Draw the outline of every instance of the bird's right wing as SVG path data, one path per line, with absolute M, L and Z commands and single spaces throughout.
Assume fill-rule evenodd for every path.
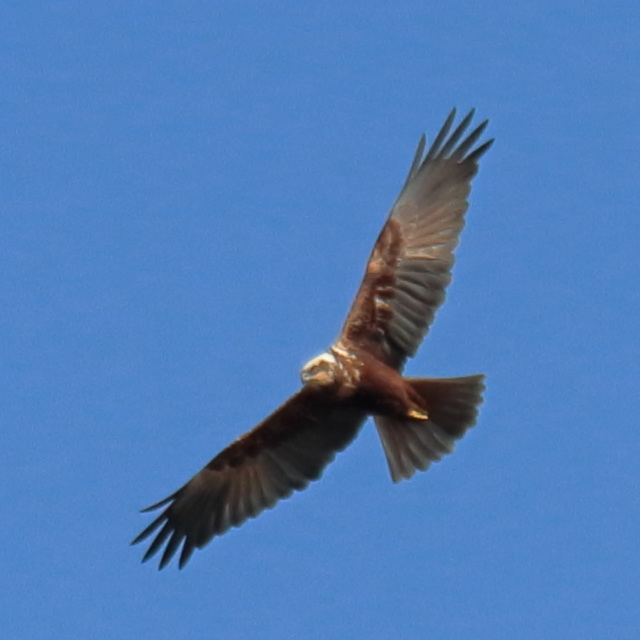
M 455 110 L 449 116 L 424 157 L 425 137 L 421 139 L 404 186 L 393 207 L 370 256 L 363 281 L 344 325 L 339 341 L 358 345 L 392 367 L 401 369 L 407 357 L 414 356 L 434 317 L 436 310 L 443 302 L 445 289 L 450 282 L 454 251 L 464 222 L 472 180 L 478 169 L 478 160 L 490 148 L 493 139 L 476 146 L 488 122 L 483 122 L 467 134 L 467 130 L 474 114 L 472 110 L 452 132 Z
M 180 569 L 185 565 L 195 548 L 202 548 L 214 537 L 274 506 L 277 501 L 288 496 L 295 490 L 303 490 L 311 480 L 318 479 L 335 454 L 346 447 L 355 437 L 366 417 L 363 411 L 332 402 L 312 389 L 303 388 L 254 429 L 242 436 L 221 452 L 177 492 L 144 510 L 149 511 L 165 507 L 161 514 L 135 538 L 132 545 L 156 534 L 143 558 L 145 562 L 164 546 L 159 568 L 164 568 L 182 544 L 179 562 Z

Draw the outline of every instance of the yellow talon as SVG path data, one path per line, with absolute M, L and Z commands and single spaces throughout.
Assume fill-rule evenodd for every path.
M 408 417 L 416 420 L 420 420 L 424 421 L 429 420 L 429 416 L 426 411 L 421 410 L 417 409 L 412 409 L 407 413 Z

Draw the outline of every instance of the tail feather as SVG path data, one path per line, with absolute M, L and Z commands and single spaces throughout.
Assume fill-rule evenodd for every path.
M 426 470 L 433 461 L 438 461 L 445 455 L 452 452 L 456 441 L 464 435 L 467 430 L 475 424 L 484 389 L 484 374 L 464 377 L 441 379 L 406 378 L 408 382 L 423 400 L 424 406 L 429 416 L 428 420 L 399 419 L 382 416 L 375 416 L 375 424 L 384 449 L 393 481 L 397 482 L 405 478 L 409 478 L 418 470 Z

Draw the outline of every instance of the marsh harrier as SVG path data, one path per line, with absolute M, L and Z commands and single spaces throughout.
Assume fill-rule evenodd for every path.
M 453 255 L 464 221 L 471 181 L 477 172 L 479 160 L 494 140 L 477 145 L 488 121 L 466 133 L 475 112 L 471 111 L 454 130 L 455 109 L 448 117 L 425 156 L 425 135 L 420 139 L 407 179 L 375 244 L 359 290 L 337 341 L 324 353 L 308 362 L 301 371 L 302 388 L 256 427 L 229 445 L 175 493 L 143 511 L 165 508 L 132 543 L 137 543 L 156 534 L 143 557 L 146 561 L 164 547 L 159 565 L 162 569 L 180 548 L 179 567 L 183 567 L 193 552 L 232 527 L 238 526 L 319 477 L 328 463 L 354 439 L 368 416 L 373 416 L 394 482 L 407 478 L 453 450 L 454 444 L 475 423 L 484 388 L 483 375 L 444 379 L 406 378 L 400 374 L 407 358 L 414 356 L 445 296 L 454 260 Z

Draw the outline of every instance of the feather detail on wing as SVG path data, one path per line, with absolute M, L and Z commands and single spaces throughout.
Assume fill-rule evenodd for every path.
M 464 222 L 471 182 L 478 169 L 478 159 L 490 148 L 493 139 L 473 148 L 489 122 L 485 120 L 460 142 L 474 115 L 473 109 L 450 134 L 456 113 L 453 109 L 424 158 L 425 138 L 421 138 L 406 181 L 377 240 L 369 260 L 363 281 L 344 325 L 339 341 L 343 343 L 355 343 L 391 366 L 401 370 L 407 358 L 414 356 L 445 296 L 445 290 L 451 279 L 453 256 Z
M 366 416 L 362 411 L 336 404 L 311 389 L 305 388 L 296 394 L 253 430 L 242 436 L 218 455 L 177 492 L 144 510 L 148 512 L 165 506 L 162 512 L 131 544 L 135 544 L 156 534 L 142 560 L 147 561 L 164 546 L 159 568 L 164 568 L 181 546 L 179 566 L 183 567 L 195 549 L 204 547 L 212 538 L 274 506 L 278 500 L 288 497 L 293 491 L 304 489 L 310 481 L 318 479 L 335 454 L 346 447 L 356 435 Z

